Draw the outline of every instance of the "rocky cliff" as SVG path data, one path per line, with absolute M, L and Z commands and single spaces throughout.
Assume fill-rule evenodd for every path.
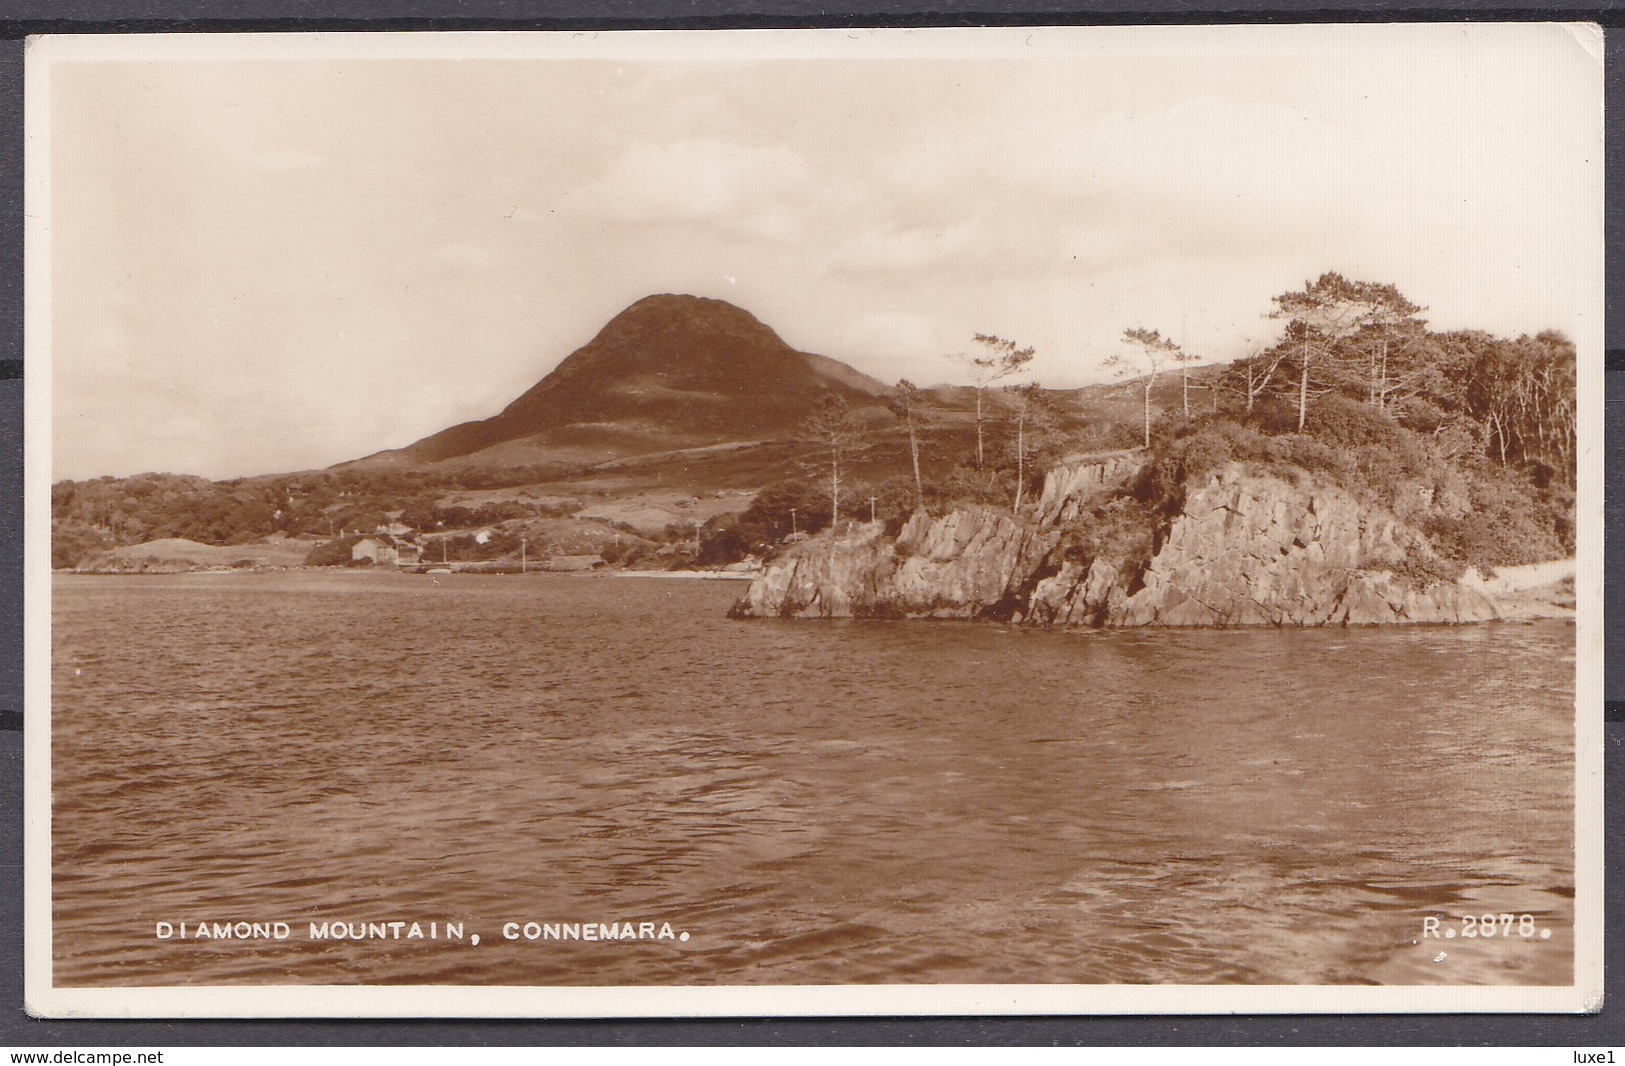
M 765 569 L 733 610 L 735 617 L 916 617 L 961 618 L 1012 616 L 1022 597 L 1022 588 L 1056 544 L 1056 532 L 1034 530 L 1009 515 L 979 508 L 956 511 L 935 520 L 922 512 L 912 516 L 895 540 L 885 537 L 880 523 L 863 524 L 835 539 L 825 535 L 796 546 Z
M 936 518 L 917 512 L 892 540 L 876 523 L 799 544 L 770 565 L 733 609 L 735 617 L 941 617 L 1005 619 L 1032 624 L 1135 626 L 1319 625 L 1475 622 L 1499 617 L 1494 599 L 1477 587 L 1427 577 L 1433 553 L 1424 537 L 1391 514 L 1363 503 L 1342 489 L 1305 478 L 1255 472 L 1229 464 L 1188 489 L 1178 513 L 1158 520 L 1147 543 L 1098 536 L 1112 499 L 1122 500 L 1140 465 L 1136 456 L 1119 456 L 1061 465 L 1050 472 L 1037 505 L 1018 516 L 987 508 L 966 508 Z

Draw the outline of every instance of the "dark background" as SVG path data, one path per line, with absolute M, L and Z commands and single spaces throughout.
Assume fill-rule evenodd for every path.
M 1517 4 L 1392 0 L 1312 5 L 1284 0 L 1102 0 L 1065 7 L 1033 0 L 561 0 L 545 4 L 498 0 L 12 0 L 0 8 L 0 1046 L 37 1047 L 245 1045 L 860 1044 L 1291 1045 L 1562 1045 L 1594 1047 L 1625 1043 L 1621 886 L 1610 865 L 1606 905 L 1606 1002 L 1600 1013 L 1580 1016 L 1231 1016 L 1213 1017 L 736 1019 L 616 1021 L 43 1021 L 27 1017 L 22 1006 L 22 575 L 23 37 L 39 32 L 280 31 L 397 29 L 753 28 L 789 26 L 947 26 L 1161 23 L 1523 20 L 1598 21 L 1606 27 L 1608 198 L 1606 527 L 1625 534 L 1625 301 L 1619 297 L 1625 208 L 1625 0 L 1581 6 L 1532 0 Z M 1625 803 L 1619 796 L 1625 757 L 1625 645 L 1609 630 L 1606 673 L 1606 855 L 1625 847 Z M 1608 544 L 1607 617 L 1625 619 L 1625 580 L 1614 563 L 1621 548 Z M 1457 826 L 1449 830 L 1492 835 L 1493 827 Z

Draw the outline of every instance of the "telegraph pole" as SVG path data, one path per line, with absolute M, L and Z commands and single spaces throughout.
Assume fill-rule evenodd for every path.
M 521 538 L 522 570 L 521 571 L 523 575 L 528 572 L 527 541 L 527 536 L 522 533 Z
M 871 523 L 876 522 L 876 504 L 877 496 L 872 496 L 868 498 L 871 505 Z
M 798 532 L 796 520 L 797 509 L 791 506 L 790 511 L 792 519 L 792 535 L 794 535 Z

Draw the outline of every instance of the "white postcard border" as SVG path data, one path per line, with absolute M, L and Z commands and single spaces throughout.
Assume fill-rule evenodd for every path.
M 1592 24 L 1559 25 L 1596 64 L 1599 151 L 1590 183 L 1596 223 L 1589 243 L 1574 250 L 1577 303 L 1585 312 L 1577 342 L 1579 394 L 1575 818 L 1576 878 L 1573 985 L 1512 987 L 1443 986 L 909 985 L 648 987 L 316 986 L 65 988 L 54 985 L 51 954 L 50 491 L 52 468 L 50 77 L 54 63 L 98 60 L 331 58 L 386 59 L 473 58 L 904 58 L 967 53 L 1008 58 L 1122 56 L 1153 47 L 1162 55 L 1249 54 L 1267 36 L 1270 48 L 1324 46 L 1326 26 L 1242 26 L 859 30 L 630 31 L 555 33 L 446 33 L 74 35 L 29 39 L 25 79 L 25 701 L 25 988 L 29 1013 L 58 1018 L 214 1017 L 560 1018 L 1085 1014 L 1586 1012 L 1600 1009 L 1603 984 L 1603 497 L 1604 287 L 1601 30 Z M 1403 33 L 1404 26 L 1361 24 L 1335 28 L 1352 34 Z M 1462 34 L 1513 32 L 1507 24 L 1464 24 Z

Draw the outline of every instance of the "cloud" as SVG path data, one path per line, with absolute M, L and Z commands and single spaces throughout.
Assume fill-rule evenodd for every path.
M 254 165 L 262 169 L 277 171 L 297 171 L 319 169 L 326 166 L 327 161 L 324 156 L 307 151 L 295 149 L 285 149 L 258 153 L 253 156 L 251 160 Z
M 796 232 L 799 213 L 790 209 L 807 188 L 806 166 L 801 156 L 787 148 L 758 148 L 714 140 L 690 140 L 673 143 L 637 146 L 617 157 L 598 179 L 565 195 L 563 206 L 588 216 L 622 222 L 672 223 L 695 222 L 715 223 L 747 235 L 786 240 Z
M 887 224 L 859 233 L 835 251 L 833 262 L 836 269 L 859 273 L 906 271 L 936 267 L 963 256 L 973 241 L 978 226 L 972 220 L 908 228 Z
M 440 247 L 431 254 L 430 258 L 437 264 L 453 270 L 477 270 L 490 264 L 494 258 L 489 250 L 466 242 L 457 242 Z

